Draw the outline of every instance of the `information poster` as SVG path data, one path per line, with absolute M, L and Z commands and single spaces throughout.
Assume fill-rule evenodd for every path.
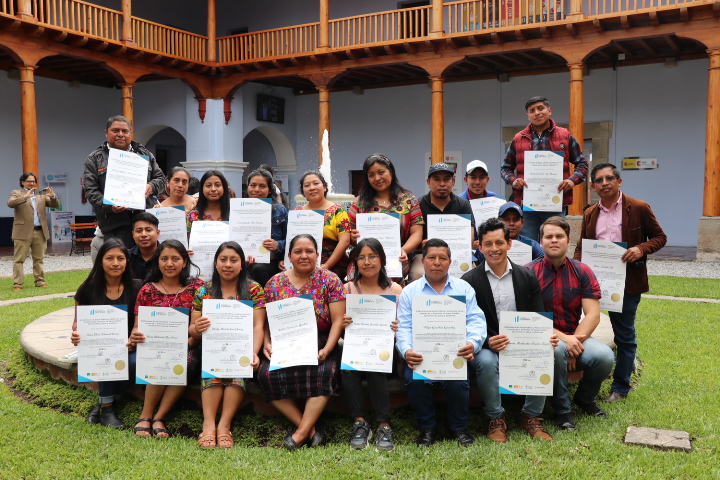
M 346 370 L 365 371 L 391 373 L 393 364 L 394 332 L 391 327 L 392 322 L 396 319 L 396 295 L 379 295 L 347 294 L 346 299 L 346 314 L 352 318 L 352 322 L 345 330 L 341 365 L 341 369 Z
M 152 306 L 139 306 L 138 311 L 138 331 L 144 334 L 146 338 L 145 342 L 137 344 L 137 360 L 136 383 L 148 385 L 187 385 L 187 377 L 188 333 L 189 319 L 189 309 L 185 308 L 156 307 Z
M 369 238 L 375 238 L 382 244 L 386 257 L 386 271 L 389 278 L 402 278 L 402 265 L 399 259 L 401 252 L 400 223 L 399 213 L 358 213 L 356 216 L 356 227 L 360 234 L 360 239 Z
M 558 186 L 563 180 L 563 165 L 564 161 L 563 152 L 541 151 L 527 151 L 524 157 L 524 179 L 528 186 L 524 188 L 523 201 L 523 210 L 530 211 L 561 212 L 562 208 L 563 192 L 558 192 Z
M 194 221 L 192 225 L 189 244 L 190 248 L 193 252 L 191 259 L 200 271 L 198 277 L 207 282 L 211 280 L 212 276 L 214 257 L 217 250 L 221 243 L 229 240 L 229 224 L 225 221 Z
M 254 335 L 254 310 L 252 301 L 208 299 L 203 299 L 202 314 L 210 320 L 210 326 L 202 335 L 202 378 L 252 378 L 254 371 L 251 365 L 254 355 L 253 341 Z
M 73 212 L 63 211 L 49 211 L 50 221 L 50 240 L 54 243 L 67 243 L 71 242 L 72 237 L 70 225 L 75 223 L 75 215 Z
M 166 240 L 171 239 L 179 241 L 187 250 L 188 246 L 188 242 L 186 222 L 186 215 L 184 206 L 173 206 L 171 207 L 163 207 L 147 209 L 148 213 L 155 215 L 159 222 L 158 228 L 160 232 L 158 242 L 161 243 Z
M 99 305 L 95 306 L 76 306 L 77 330 L 80 336 L 80 342 L 78 346 L 78 382 L 97 382 L 129 380 L 128 355 L 127 343 L 128 339 L 128 305 Z
M 622 312 L 626 277 L 626 263 L 621 260 L 627 249 L 627 242 L 614 242 L 602 240 L 582 239 L 582 262 L 590 266 L 600 285 L 601 291 L 600 305 L 601 309 L 613 312 Z
M 230 238 L 238 242 L 243 249 L 246 257 L 252 256 L 256 263 L 270 263 L 271 252 L 262 245 L 263 241 L 271 238 L 272 216 L 272 201 L 268 198 L 235 198 L 230 200 Z
M 509 312 L 500 312 L 499 325 L 499 334 L 508 336 L 509 344 L 499 352 L 499 391 L 503 394 L 545 396 L 551 396 L 553 392 L 554 352 L 550 339 L 553 334 L 553 313 Z
M 311 295 L 304 295 L 297 297 L 266 303 L 266 309 L 272 344 L 272 353 L 270 361 L 270 371 L 299 365 L 318 365 L 318 352 L 317 325 L 313 301 Z
M 427 239 L 438 238 L 444 240 L 448 245 L 451 251 L 451 262 L 449 274 L 455 277 L 460 277 L 465 273 L 472 268 L 472 228 L 471 219 L 469 214 L 451 214 L 449 215 L 442 214 L 438 215 L 427 215 L 426 221 L 427 227 Z
M 145 210 L 146 202 L 146 190 L 149 159 L 131 152 L 110 148 L 109 152 L 103 203 L 116 206 L 124 206 L 131 209 Z

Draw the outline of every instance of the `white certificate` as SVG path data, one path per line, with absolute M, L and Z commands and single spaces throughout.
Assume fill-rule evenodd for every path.
M 523 199 L 523 210 L 530 211 L 561 212 L 562 208 L 563 192 L 558 192 L 558 186 L 563 180 L 563 169 L 564 159 L 563 152 L 541 151 L 527 151 L 524 155 L 524 178 L 528 186 L 524 188 Z
M 206 281 L 210 281 L 212 277 L 214 257 L 220 244 L 229 240 L 229 226 L 227 221 L 194 221 L 192 225 L 189 243 L 189 247 L 193 252 L 192 261 L 200 270 L 198 277 Z
M 498 218 L 499 208 L 506 203 L 505 199 L 498 197 L 486 197 L 484 198 L 474 199 L 470 200 L 471 205 L 476 226 L 478 226 L 482 223 L 490 218 Z
M 590 266 L 598 281 L 601 289 L 600 308 L 612 312 L 622 312 L 626 277 L 626 263 L 621 260 L 627 249 L 627 242 L 614 242 L 602 240 L 582 239 L 582 262 Z
M 440 215 L 427 215 L 426 223 L 427 225 L 427 239 L 438 238 L 444 240 L 448 245 L 451 251 L 451 262 L 449 274 L 455 277 L 460 277 L 472 267 L 472 232 L 470 215 L 464 214 L 442 214 Z
M 413 372 L 413 379 L 426 380 L 467 380 L 467 362 L 464 357 L 457 356 L 457 352 L 466 345 L 466 309 L 465 296 L 431 295 L 433 296 L 413 296 L 412 301 L 412 350 L 423 357 L 422 363 L 416 366 Z
M 149 160 L 140 155 L 131 152 L 110 148 L 107 167 L 103 203 L 109 205 L 124 206 L 131 209 L 144 210 L 146 205 L 146 199 L 145 195 L 147 182 Z
M 270 361 L 270 371 L 299 365 L 318 365 L 318 348 L 317 325 L 313 301 L 311 295 L 300 295 L 302 296 L 266 303 L 266 309 L 272 344 L 272 355 Z
M 160 233 L 158 240 L 159 244 L 168 239 L 173 239 L 179 241 L 187 250 L 188 246 L 188 242 L 186 222 L 186 215 L 184 206 L 174 206 L 172 207 L 163 207 L 147 209 L 147 212 L 155 215 L 159 222 L 158 228 Z
M 518 265 L 525 265 L 532 262 L 532 246 L 519 239 L 515 239 L 517 240 L 512 240 L 511 246 L 508 252 L 508 258 L 513 262 Z
M 375 238 L 382 244 L 386 257 L 386 271 L 389 278 L 398 278 L 402 277 L 402 266 L 399 258 L 401 254 L 400 221 L 398 213 L 358 213 L 356 216 L 356 227 L 360 234 L 360 239 L 369 238 Z
M 138 306 L 138 330 L 145 335 L 146 341 L 137 345 L 137 358 L 136 383 L 150 385 L 187 385 L 187 377 L 188 333 L 189 317 L 189 309 L 164 307 Z
M 315 239 L 318 246 L 318 253 L 317 266 L 321 266 L 321 255 L 324 221 L 324 211 L 320 210 L 291 210 L 288 215 L 286 243 L 284 263 L 286 268 L 292 268 L 289 258 L 289 251 L 291 240 L 296 236 L 300 234 L 309 234 Z
M 270 198 L 235 198 L 230 200 L 230 238 L 238 242 L 243 249 L 245 256 L 252 256 L 257 263 L 269 263 L 271 258 L 271 252 L 262 245 L 263 241 L 271 238 L 272 216 L 272 203 Z
M 352 322 L 345 330 L 341 366 L 342 370 L 352 370 L 391 373 L 393 364 L 394 333 L 390 326 L 396 318 L 396 295 L 379 295 L 347 294 L 346 299 L 346 314 L 352 318 Z
M 91 382 L 129 380 L 127 340 L 128 342 L 128 305 L 98 305 L 96 306 L 77 306 L 77 330 L 80 335 L 81 340 L 78 346 L 78 382 Z
M 202 378 L 253 378 L 253 367 L 250 365 L 254 356 L 253 340 L 254 312 L 252 301 L 203 299 L 202 314 L 210 320 L 210 326 L 202 335 Z
M 549 396 L 553 395 L 554 352 L 550 340 L 553 333 L 553 313 L 513 312 L 500 312 L 499 325 L 499 334 L 508 336 L 509 344 L 499 354 L 499 391 L 503 394 Z

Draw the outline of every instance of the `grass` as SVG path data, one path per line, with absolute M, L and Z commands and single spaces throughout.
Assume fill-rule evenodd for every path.
M 650 289 L 649 294 L 658 295 L 666 295 L 678 297 L 720 299 L 720 279 L 692 278 L 682 278 L 667 276 L 650 276 Z
M 277 447 L 290 426 L 283 418 L 255 415 L 250 408 L 244 408 L 236 418 L 235 437 L 239 445 L 228 451 L 199 451 L 194 440 L 177 436 L 166 441 L 134 438 L 130 431 L 117 431 L 86 424 L 83 418 L 96 398 L 94 393 L 49 380 L 26 366 L 18 345 L 18 334 L 25 325 L 42 314 L 70 305 L 71 300 L 63 299 L 0 308 L 0 360 L 19 375 L 15 384 L 40 397 L 35 400 L 44 406 L 30 404 L 17 397 L 7 385 L 0 386 L 0 478 L 98 478 L 121 479 L 139 476 L 151 478 L 299 478 L 358 479 L 475 478 L 512 479 L 535 478 L 583 479 L 604 477 L 662 479 L 720 478 L 719 453 L 720 408 L 716 397 L 720 384 L 717 374 L 716 342 L 720 309 L 715 305 L 645 299 L 641 302 L 637 321 L 641 358 L 645 367 L 635 392 L 624 402 L 604 406 L 609 416 L 604 420 L 579 416 L 577 432 L 560 432 L 550 424 L 553 443 L 534 442 L 517 428 L 516 408 L 509 408 L 510 427 L 508 444 L 496 445 L 481 436 L 487 425 L 476 408 L 471 410 L 471 431 L 479 436 L 474 446 L 464 450 L 446 440 L 424 451 L 412 445 L 416 434 L 414 419 L 406 407 L 393 412 L 397 447 L 393 453 L 379 453 L 369 449 L 357 453 L 346 446 L 347 418 L 329 414 L 331 444 L 314 450 L 302 449 L 292 455 Z M 692 453 L 666 452 L 621 444 L 628 425 L 685 430 L 694 438 Z M 189 431 L 198 431 L 200 418 L 198 406 L 182 404 L 170 424 L 184 424 Z M 126 400 L 122 408 L 123 418 L 135 418 L 139 412 L 139 400 Z M 686 279 L 674 279 L 679 290 L 686 288 Z
M 49 288 L 34 288 L 33 275 L 26 275 L 23 290 L 17 291 L 13 290 L 13 282 L 12 278 L 0 278 L 0 300 L 7 300 L 59 293 L 74 292 L 77 288 L 88 276 L 89 270 L 80 270 L 78 271 L 45 273 L 45 277 Z

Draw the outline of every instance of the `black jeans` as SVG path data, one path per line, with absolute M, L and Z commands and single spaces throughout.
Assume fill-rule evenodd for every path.
M 390 422 L 390 412 L 389 389 L 386 374 L 378 372 L 363 372 L 346 370 L 342 370 L 342 379 L 345 396 L 349 409 L 349 413 L 352 418 L 365 417 L 364 401 L 365 397 L 362 383 L 363 375 L 367 382 L 370 398 L 374 408 L 377 422 Z
M 271 263 L 257 263 L 250 267 L 250 275 L 254 281 L 255 281 L 259 284 L 264 288 L 270 278 L 276 274 L 280 271 L 279 266 L 279 262 L 271 259 Z

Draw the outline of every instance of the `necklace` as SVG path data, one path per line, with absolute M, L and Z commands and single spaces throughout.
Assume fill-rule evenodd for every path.
M 170 305 L 171 306 L 175 306 L 176 304 L 179 293 L 183 290 L 183 286 L 181 285 L 177 292 L 176 291 L 175 296 L 173 300 Z M 162 281 L 159 281 L 160 285 L 162 286 L 165 291 L 167 295 L 172 295 Z

